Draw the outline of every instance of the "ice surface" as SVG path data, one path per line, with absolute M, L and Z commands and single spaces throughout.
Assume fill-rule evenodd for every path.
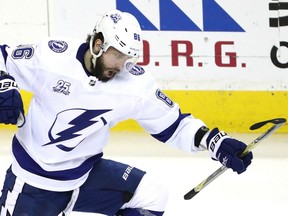
M 254 159 L 252 164 L 245 173 L 239 175 L 229 170 L 214 181 L 200 192 L 192 199 L 187 201 L 183 199 L 183 195 L 198 184 L 216 170 L 221 165 L 209 158 L 207 152 L 203 152 L 193 155 L 188 154 L 156 141 L 150 136 L 141 132 L 132 133 L 130 132 L 113 132 L 111 136 L 110 143 L 107 147 L 104 153 L 104 157 L 127 163 L 144 170 L 149 173 L 157 175 L 159 179 L 168 184 L 170 188 L 170 195 L 165 216 L 241 216 L 245 215 L 250 216 L 254 215 L 265 216 L 288 216 L 288 134 L 274 134 L 262 142 L 253 150 L 254 154 Z M 9 155 L 10 147 L 10 142 L 14 132 L 8 131 L 0 130 L 0 179 L 2 184 L 6 170 L 9 165 L 11 160 Z M 249 143 L 260 134 L 239 134 L 235 133 L 230 135 L 243 141 Z M 73 212 L 71 216 L 97 215 Z

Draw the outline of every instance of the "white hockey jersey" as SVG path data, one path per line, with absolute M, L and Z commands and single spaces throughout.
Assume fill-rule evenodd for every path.
M 37 44 L 29 45 L 23 45 L 11 48 L 5 45 L 0 46 L 2 53 L 0 57 L 0 69 L 7 72 L 14 77 L 20 88 L 32 92 L 33 97 L 26 115 L 26 122 L 17 132 L 13 141 L 12 150 L 13 159 L 12 170 L 17 176 L 29 184 L 48 190 L 65 191 L 77 188 L 84 182 L 88 175 L 89 171 L 97 160 L 102 157 L 102 150 L 107 144 L 109 133 L 109 129 L 119 122 L 128 119 L 134 119 L 149 133 L 158 140 L 172 145 L 189 152 L 194 152 L 199 150 L 194 144 L 194 137 L 197 130 L 205 124 L 200 120 L 181 113 L 178 104 L 173 102 L 159 89 L 149 74 L 140 66 L 128 65 L 110 81 L 102 82 L 98 80 L 94 83 L 84 65 L 84 55 L 88 48 L 87 44 L 77 40 L 58 38 L 45 38 Z

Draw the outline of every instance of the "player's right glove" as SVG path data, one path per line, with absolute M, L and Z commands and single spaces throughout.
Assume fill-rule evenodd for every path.
M 9 124 L 17 124 L 17 119 L 18 121 L 19 116 L 23 118 L 24 118 L 24 112 L 22 99 L 17 85 L 14 78 L 7 74 L 3 74 L 5 75 L 0 76 L 0 123 Z
M 209 153 L 212 159 L 220 161 L 226 167 L 231 169 L 239 174 L 245 171 L 250 164 L 251 164 L 251 160 L 253 159 L 253 155 L 251 151 L 243 157 L 239 157 L 244 150 L 248 146 L 242 142 L 232 138 L 228 136 L 225 132 L 221 131 L 218 130 L 218 128 L 214 128 L 210 133 L 207 138 L 206 140 Z

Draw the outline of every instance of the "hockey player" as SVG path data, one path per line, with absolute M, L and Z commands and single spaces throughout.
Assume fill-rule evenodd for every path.
M 68 215 L 72 211 L 99 213 L 107 215 L 136 216 L 144 215 L 159 216 L 164 214 L 168 193 L 165 187 L 148 173 L 132 166 L 103 158 L 103 149 L 107 144 L 110 128 L 119 122 L 128 119 L 134 119 L 150 134 L 158 140 L 188 152 L 195 152 L 207 149 L 211 157 L 240 174 L 251 164 L 252 152 L 239 159 L 239 155 L 247 146 L 242 142 L 230 137 L 216 128 L 209 130 L 203 121 L 194 117 L 190 114 L 182 114 L 178 105 L 167 97 L 143 68 L 134 64 L 142 51 L 142 38 L 140 26 L 135 18 L 131 14 L 113 10 L 104 15 L 97 23 L 94 29 L 85 42 L 63 38 L 46 38 L 33 45 L 21 45 L 16 47 L 0 46 L 0 123 L 18 125 L 18 129 L 12 141 L 12 164 L 7 171 L 1 197 L 1 216 L 13 215 L 46 216 Z M 34 93 L 28 110 L 25 116 L 21 97 L 18 87 Z

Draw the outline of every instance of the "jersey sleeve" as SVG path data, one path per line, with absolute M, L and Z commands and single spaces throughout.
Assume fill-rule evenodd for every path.
M 146 87 L 146 93 L 142 102 L 140 110 L 136 120 L 137 120 L 140 125 L 155 138 L 162 142 L 166 143 L 173 146 L 188 152 L 195 152 L 201 150 L 194 145 L 194 138 L 196 133 L 202 126 L 206 126 L 202 120 L 194 118 L 191 114 L 185 114 L 181 112 L 179 105 L 172 100 L 162 91 L 157 87 L 156 83 L 152 82 Z
M 38 44 L 34 44 L 14 46 L 5 45 L 1 45 L 0 48 L 1 53 L 0 58 L 0 69 L 8 73 L 15 78 L 17 83 L 20 88 L 31 92 L 35 92 L 34 90 L 40 87 L 41 83 L 37 80 L 42 80 L 38 78 L 39 74 L 39 67 L 41 67 L 39 60 L 41 52 L 40 51 L 40 43 Z

